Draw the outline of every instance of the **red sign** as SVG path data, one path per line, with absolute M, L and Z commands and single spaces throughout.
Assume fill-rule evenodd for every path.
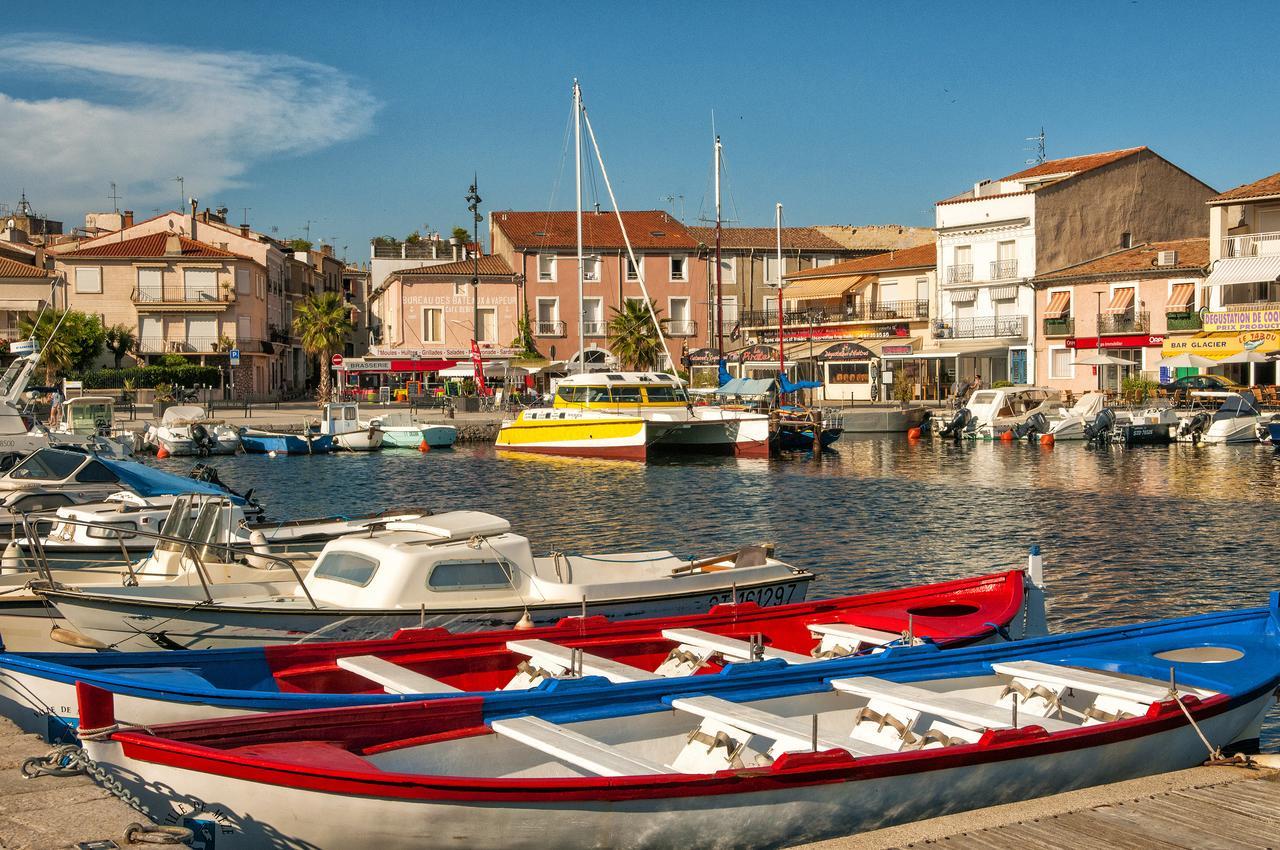
M 344 360 L 343 355 L 339 353 L 334 353 L 331 358 L 331 363 L 334 368 L 341 368 L 343 364 Z
M 487 395 L 487 387 L 485 381 L 482 356 L 477 342 L 473 339 L 471 342 L 471 358 L 474 369 L 476 385 L 481 395 Z
M 1080 338 L 1068 337 L 1065 342 L 1067 348 L 1084 350 L 1091 349 L 1121 349 L 1125 348 L 1162 347 L 1164 342 L 1164 335 L 1130 335 L 1126 336 L 1112 336 L 1102 337 L 1100 343 L 1098 338 Z

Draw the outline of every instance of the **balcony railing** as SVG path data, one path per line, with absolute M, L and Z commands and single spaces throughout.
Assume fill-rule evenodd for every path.
M 974 278 L 974 268 L 972 264 L 963 264 L 948 266 L 947 283 L 952 284 L 973 282 Z
M 453 247 L 446 243 L 435 243 L 436 249 L 434 256 L 432 249 L 432 242 L 428 240 L 423 240 L 415 243 L 373 244 L 373 257 L 378 258 L 405 259 L 427 259 L 431 258 L 444 259 L 451 259 Z
M 602 337 L 607 336 L 607 323 L 602 321 L 587 321 L 583 323 L 583 335 L 590 337 Z
M 564 337 L 566 331 L 565 322 L 557 320 L 555 321 L 537 321 L 533 323 L 533 329 L 535 336 L 542 337 Z
M 1235 258 L 1274 255 L 1280 255 L 1280 232 L 1265 232 L 1260 233 L 1226 237 L 1223 241 L 1222 258 Z
M 182 340 L 148 337 L 143 337 L 138 340 L 137 351 L 142 354 L 163 354 L 167 353 L 188 354 L 208 354 L 227 353 L 220 349 L 220 339 L 215 337 L 189 337 Z M 231 343 L 242 352 L 250 353 L 262 351 L 261 340 L 253 339 L 241 339 Z
M 1123 314 L 1098 314 L 1098 334 L 1146 333 L 1150 330 L 1149 311 L 1135 311 Z
M 1017 278 L 1018 261 L 1015 259 L 1008 259 L 1004 260 L 996 260 L 991 263 L 991 280 L 1008 280 Z
M 678 337 L 688 337 L 696 334 L 696 321 L 690 320 L 670 320 L 665 323 L 665 331 L 669 336 Z
M 1027 316 L 1012 316 L 1010 317 L 989 317 L 953 320 L 949 322 L 941 321 L 935 323 L 933 335 L 938 339 L 967 339 L 1021 337 L 1026 336 Z
M 1059 318 L 1045 318 L 1043 321 L 1043 332 L 1045 336 L 1069 336 L 1074 335 L 1075 331 L 1074 326 L 1074 318 L 1070 317 L 1061 317 Z
M 231 290 L 211 289 L 200 287 L 165 286 L 157 288 L 151 287 L 134 289 L 131 300 L 136 304 L 159 303 L 177 303 L 213 305 L 223 304 L 232 300 L 233 296 Z
M 1167 330 L 1172 331 L 1200 330 L 1203 324 L 1201 314 L 1197 311 L 1180 311 L 1176 312 L 1166 312 Z
M 927 299 L 880 302 L 862 302 L 851 305 L 802 308 L 784 311 L 782 324 L 790 326 L 832 324 L 852 322 L 907 321 L 928 318 L 929 304 Z M 778 323 L 778 314 L 776 310 L 744 311 L 741 323 L 744 327 L 776 327 Z

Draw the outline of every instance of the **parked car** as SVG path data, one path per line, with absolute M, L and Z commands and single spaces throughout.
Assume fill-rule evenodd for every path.
M 1221 391 L 1236 392 L 1248 389 L 1220 375 L 1203 374 L 1184 376 L 1164 385 L 1164 389 L 1171 393 L 1179 390 L 1186 391 Z

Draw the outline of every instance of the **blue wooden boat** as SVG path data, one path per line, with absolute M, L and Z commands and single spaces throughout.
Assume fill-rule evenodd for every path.
M 814 441 L 813 426 L 792 426 L 784 423 L 777 429 L 776 436 L 777 446 L 780 451 L 812 451 Z M 820 438 L 820 445 L 822 449 L 826 449 L 839 439 L 843 431 L 842 427 L 823 426 Z
M 307 432 L 300 434 L 269 432 L 252 429 L 242 429 L 241 434 L 241 443 L 246 452 L 265 454 L 273 451 L 279 454 L 318 454 L 331 452 L 334 448 L 332 436 Z

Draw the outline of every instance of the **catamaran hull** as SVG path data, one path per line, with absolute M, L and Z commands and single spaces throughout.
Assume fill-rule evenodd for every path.
M 645 420 L 637 417 L 606 417 L 578 419 L 552 419 L 526 420 L 522 417 L 514 421 L 503 425 L 495 442 L 498 450 L 567 456 L 644 461 L 647 457 L 651 436 Z
M 284 611 L 247 607 L 193 605 L 191 601 L 160 603 L 88 596 L 69 591 L 53 591 L 49 595 L 62 615 L 81 633 L 121 650 L 196 649 L 295 643 L 323 629 L 325 640 L 345 640 L 381 637 L 403 628 L 444 627 L 455 633 L 514 626 L 527 611 L 535 625 L 548 625 L 582 613 L 582 605 L 534 605 L 495 609 L 436 611 L 311 609 L 305 598 L 293 598 L 296 610 Z M 735 598 L 768 606 L 804 601 L 811 575 L 801 574 L 725 588 L 645 598 L 587 603 L 587 613 L 620 619 L 705 613 L 715 605 Z
M 1013 753 L 974 753 L 961 764 L 922 772 L 870 767 L 856 779 L 808 780 L 815 784 L 791 785 L 782 777 L 772 788 L 749 793 L 685 794 L 674 788 L 665 796 L 635 799 L 620 791 L 613 800 L 575 799 L 573 794 L 501 801 L 458 792 L 453 799 L 431 798 L 430 788 L 306 776 L 306 770 L 262 772 L 243 764 L 231 752 L 209 772 L 210 761 L 168 751 L 155 761 L 134 758 L 115 740 L 85 742 L 86 753 L 129 792 L 137 795 L 157 822 L 182 825 L 215 839 L 218 850 L 289 846 L 322 850 L 366 846 L 390 850 L 429 850 L 435 848 L 695 848 L 775 847 L 859 833 L 922 819 L 1191 767 L 1205 760 L 1206 749 L 1194 730 L 1179 718 L 1171 729 L 1139 736 L 1121 730 L 1086 741 L 1063 741 L 1021 757 Z M 1198 723 L 1211 742 L 1222 747 L 1254 734 L 1271 701 L 1269 689 Z

